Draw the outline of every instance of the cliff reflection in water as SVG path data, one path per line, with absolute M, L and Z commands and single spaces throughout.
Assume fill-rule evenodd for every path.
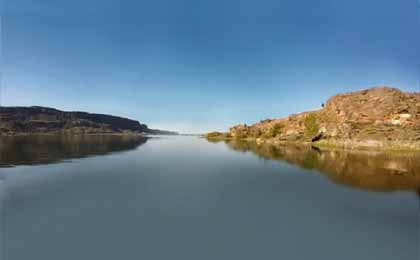
M 420 153 L 406 153 L 367 151 L 322 150 L 308 146 L 289 146 L 259 145 L 254 142 L 232 141 L 227 141 L 226 144 L 234 150 L 243 152 L 250 151 L 262 158 L 266 159 L 283 161 L 309 170 L 316 170 L 336 183 L 365 190 L 386 192 L 391 191 L 417 191 L 420 197 Z
M 130 150 L 134 149 L 147 142 L 147 138 L 140 136 L 128 135 L 42 135 L 36 136 L 0 137 L 0 167 L 10 167 L 20 165 L 30 165 L 54 163 L 69 159 L 81 158 Z

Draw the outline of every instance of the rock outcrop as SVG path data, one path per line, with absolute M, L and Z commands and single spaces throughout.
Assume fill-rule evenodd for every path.
M 314 142 L 327 145 L 353 147 L 374 147 L 385 148 L 389 146 L 412 149 L 420 149 L 420 93 L 405 93 L 396 88 L 384 87 L 377 87 L 357 92 L 337 95 L 328 100 L 322 109 L 289 116 L 281 119 L 265 120 L 250 126 L 244 125 L 238 125 L 231 128 L 227 136 L 237 139 L 254 139 L 258 142 L 274 143 L 279 142 Z
M 373 124 L 378 125 L 382 124 L 406 126 L 420 125 L 420 93 L 404 93 L 394 88 L 380 87 L 362 91 L 334 96 L 327 102 L 325 108 L 322 112 L 328 117 L 339 123 L 351 122 L 363 124 Z
M 82 112 L 68 112 L 50 108 L 33 106 L 35 107 L 0 107 L 0 135 L 42 134 L 51 133 L 89 134 L 102 134 L 125 133 L 154 133 L 156 130 L 149 129 L 147 125 L 139 123 L 138 121 L 111 115 L 97 114 Z

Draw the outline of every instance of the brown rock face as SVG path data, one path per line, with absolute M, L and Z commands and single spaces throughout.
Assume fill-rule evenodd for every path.
M 100 133 L 147 132 L 150 130 L 146 125 L 141 124 L 137 121 L 115 116 L 99 114 L 94 114 L 83 112 L 67 112 L 45 107 L 0 107 L 0 135 L 13 135 L 22 134 L 45 133 L 68 132 L 79 134 L 87 133 L 89 134 Z
M 388 142 L 420 142 L 420 93 L 405 93 L 396 88 L 384 87 L 376 87 L 370 89 L 344 94 L 337 95 L 329 99 L 323 109 L 294 115 L 285 118 L 270 120 L 265 120 L 250 126 L 240 125 L 230 129 L 230 134 L 234 137 L 263 138 L 269 142 L 286 141 L 308 141 L 331 140 L 352 143 L 357 143 L 363 146 L 382 146 Z
M 328 100 L 323 113 L 330 118 L 340 122 L 348 122 L 378 124 L 409 125 L 419 124 L 420 120 L 420 94 L 410 93 L 404 93 L 397 89 L 385 87 L 378 87 L 370 89 L 352 93 L 337 95 Z

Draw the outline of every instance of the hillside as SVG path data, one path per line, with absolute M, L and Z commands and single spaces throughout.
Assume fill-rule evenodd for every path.
M 149 129 L 148 126 L 137 121 L 121 117 L 109 115 L 80 112 L 70 112 L 62 111 L 52 108 L 33 106 L 35 107 L 0 107 L 0 135 L 42 134 L 59 133 L 82 134 L 136 134 L 143 133 L 156 134 L 154 133 L 177 134 L 174 132 Z
M 289 116 L 285 118 L 264 120 L 249 126 L 243 124 L 232 127 L 228 133 L 211 133 L 206 136 L 212 139 L 254 139 L 258 142 L 271 143 L 300 142 L 331 146 L 341 146 L 349 148 L 360 147 L 358 148 L 369 147 L 399 149 L 420 149 L 420 93 L 405 93 L 396 88 L 384 87 L 378 87 L 356 92 L 341 94 L 331 97 L 321 109 Z

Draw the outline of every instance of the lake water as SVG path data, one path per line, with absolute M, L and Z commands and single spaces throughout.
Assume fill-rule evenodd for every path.
M 250 143 L 210 143 L 201 138 L 180 136 L 155 138 L 111 137 L 29 137 L 0 139 L 0 164 L 1 260 L 53 260 L 178 259 L 182 260 L 311 259 L 357 260 L 372 259 L 390 260 L 419 259 L 420 245 L 420 154 L 391 154 L 364 152 L 321 151 L 309 148 L 260 146 Z

